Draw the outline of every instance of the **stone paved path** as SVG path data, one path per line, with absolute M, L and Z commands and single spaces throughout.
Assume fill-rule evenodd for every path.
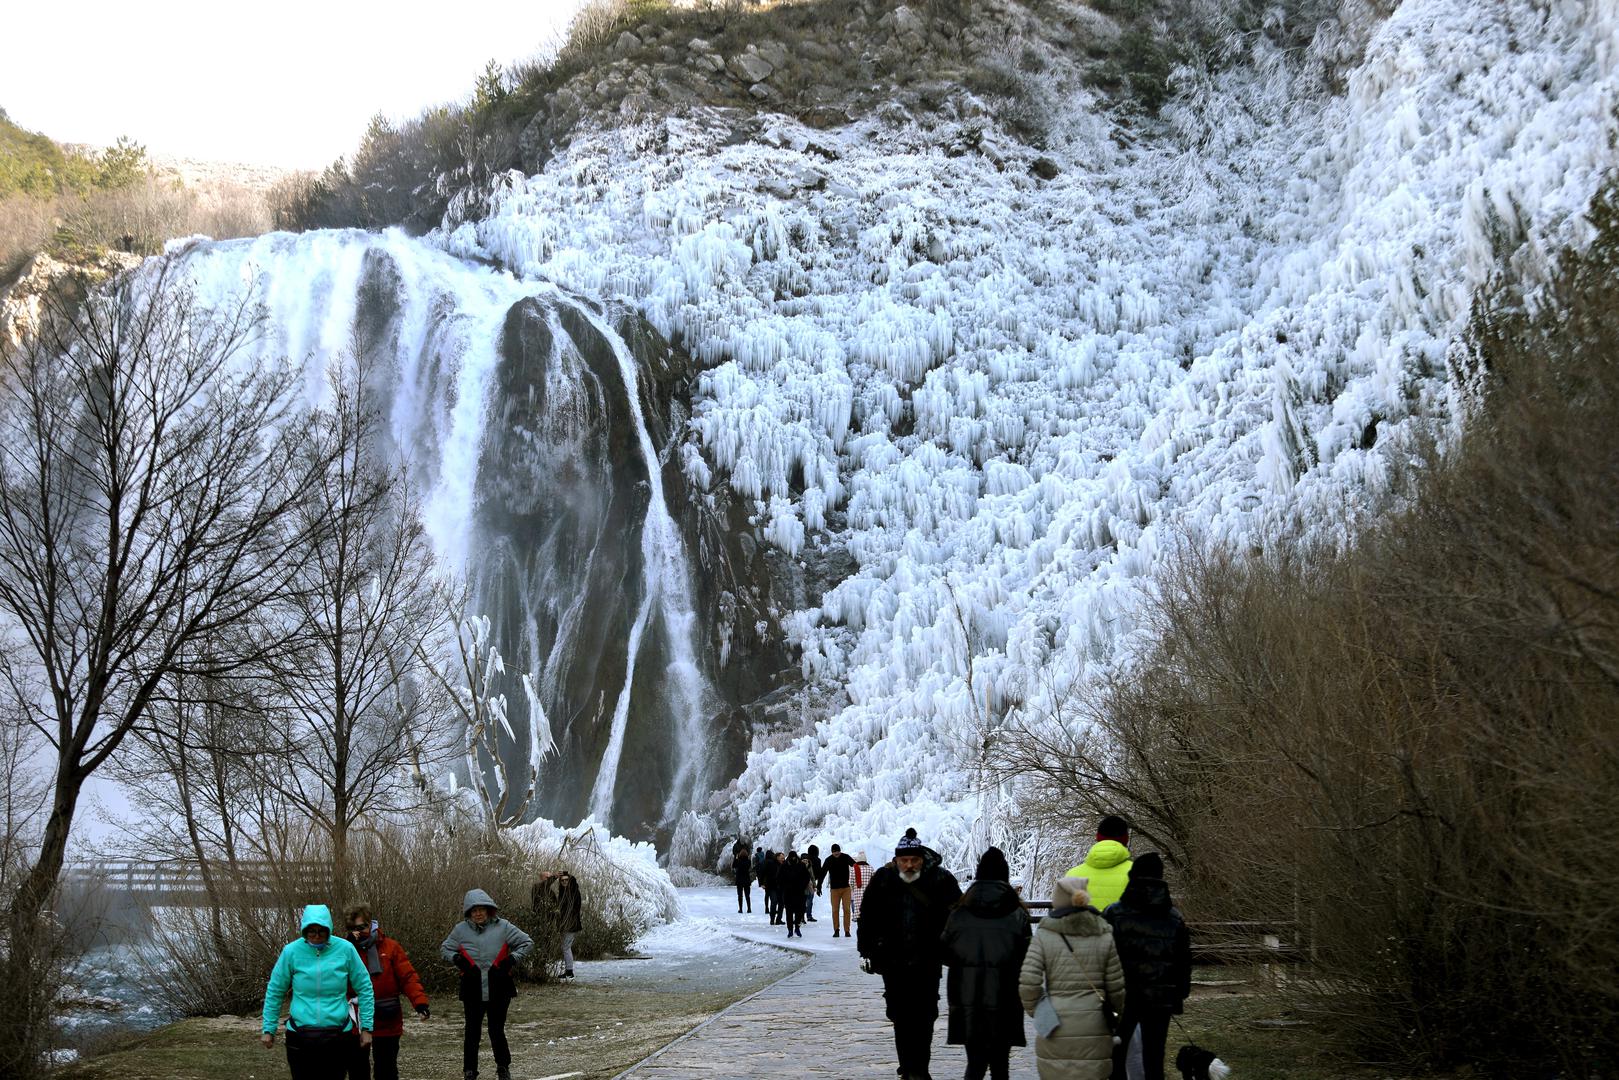
M 722 1012 L 676 1042 L 622 1074 L 628 1080 L 685 1080 L 689 1078 L 790 1076 L 860 1080 L 885 1080 L 897 1075 L 891 1029 L 885 1017 L 880 978 L 862 973 L 852 940 L 833 939 L 829 916 L 805 926 L 802 943 L 795 937 L 791 943 L 809 956 L 808 966 Z M 770 926 L 759 903 L 753 916 L 736 916 L 734 891 L 681 890 L 690 915 L 713 919 L 741 938 L 787 946 L 784 928 Z M 931 1073 L 938 1080 L 962 1076 L 966 1059 L 961 1048 L 945 1046 L 944 1004 L 941 1000 Z M 1012 1051 L 1012 1080 L 1035 1080 L 1032 1031 L 1026 1026 L 1027 1047 Z

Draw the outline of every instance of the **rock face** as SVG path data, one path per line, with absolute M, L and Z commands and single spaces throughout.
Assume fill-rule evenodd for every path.
M 84 289 L 139 265 L 142 257 L 121 252 L 108 251 L 81 262 L 72 263 L 64 262 L 44 253 L 37 254 L 26 264 L 16 280 L 0 291 L 0 346 L 9 349 L 18 348 L 37 331 L 40 320 L 53 298 L 72 304 L 82 297 Z

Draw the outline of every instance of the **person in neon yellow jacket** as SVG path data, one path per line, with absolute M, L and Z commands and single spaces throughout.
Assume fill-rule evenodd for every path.
M 1130 838 L 1128 822 L 1120 816 L 1108 815 L 1099 822 L 1095 842 L 1082 862 L 1068 871 L 1066 876 L 1088 878 L 1091 906 L 1100 912 L 1120 899 L 1128 882 L 1132 861 L 1128 846 Z
M 267 1050 L 273 1046 L 281 1005 L 291 993 L 286 1042 L 288 1064 L 293 1080 L 340 1080 L 345 1074 L 354 1043 L 354 1020 L 349 1011 L 349 992 L 353 991 L 358 1000 L 359 1047 L 370 1046 L 374 1020 L 374 993 L 370 976 L 357 950 L 346 939 L 332 937 L 332 919 L 327 905 L 306 905 L 301 916 L 302 937 L 284 946 L 270 974 L 263 1002 L 261 1042 Z

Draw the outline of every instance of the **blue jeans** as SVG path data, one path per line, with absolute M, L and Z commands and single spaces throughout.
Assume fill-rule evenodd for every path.
M 813 890 L 806 894 L 805 901 L 805 915 L 808 917 L 813 915 L 813 904 L 815 897 Z

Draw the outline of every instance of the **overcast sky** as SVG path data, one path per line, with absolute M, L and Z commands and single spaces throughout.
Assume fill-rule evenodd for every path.
M 281 0 L 242 6 L 192 0 L 8 3 L 0 38 L 0 103 L 14 122 L 63 142 L 106 144 L 126 134 L 158 153 L 316 169 L 353 150 L 370 117 L 380 111 L 397 120 L 416 115 L 424 106 L 465 98 L 487 59 L 508 63 L 549 51 L 584 0 L 480 0 L 375 2 L 371 0 Z

